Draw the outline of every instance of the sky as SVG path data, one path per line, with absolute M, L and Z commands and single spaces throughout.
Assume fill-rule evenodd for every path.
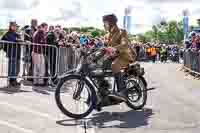
M 9 21 L 16 21 L 20 25 L 25 25 L 30 24 L 30 20 L 35 17 L 41 23 L 46 22 L 50 25 L 54 25 L 59 24 L 65 27 L 76 26 L 94 26 L 99 28 L 103 28 L 102 20 L 102 16 L 106 14 L 115 13 L 119 20 L 118 25 L 122 28 L 123 21 L 124 9 L 128 7 L 131 9 L 132 24 L 131 22 L 131 33 L 142 33 L 150 29 L 151 29 L 152 25 L 158 23 L 163 20 L 182 20 L 183 14 L 182 15 L 183 10 L 188 10 L 188 14 L 190 18 L 190 24 L 195 24 L 197 18 L 200 18 L 200 6 L 199 8 L 200 0 L 0 0 L 0 28 L 6 28 Z

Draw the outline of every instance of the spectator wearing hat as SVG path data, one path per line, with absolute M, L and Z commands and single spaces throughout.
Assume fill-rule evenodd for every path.
M 34 34 L 37 30 L 38 23 L 37 19 L 32 19 L 31 22 L 31 26 L 29 26 L 25 27 L 25 31 L 24 40 L 29 42 L 33 43 L 33 36 Z M 33 46 L 31 45 L 27 45 L 25 49 L 25 56 L 27 57 L 25 61 L 25 62 L 30 63 L 30 67 L 28 69 L 28 76 L 33 76 L 33 66 L 31 54 L 33 49 Z M 33 81 L 33 80 L 32 78 L 28 78 L 29 81 Z M 25 75 L 25 72 L 24 73 Z
M 25 38 L 24 36 L 25 41 L 28 41 L 33 42 L 33 36 L 36 31 L 37 31 L 38 21 L 36 19 L 32 19 L 31 22 L 31 26 L 27 26 L 25 29 Z
M 9 85 L 12 86 L 19 86 L 20 84 L 21 83 L 17 83 L 17 79 L 16 78 L 19 73 L 20 67 L 20 61 L 21 49 L 19 44 L 16 44 L 19 40 L 20 37 L 18 33 L 17 35 L 17 26 L 16 22 L 10 22 L 9 29 L 2 38 L 3 39 L 1 40 L 8 41 L 8 43 L 5 43 L 3 49 L 4 47 L 4 51 L 5 51 L 8 58 L 8 69 Z

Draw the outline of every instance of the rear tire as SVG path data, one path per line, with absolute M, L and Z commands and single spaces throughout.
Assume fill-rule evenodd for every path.
M 137 89 L 138 89 L 137 92 L 142 94 L 138 94 L 139 98 L 139 100 L 134 101 L 130 99 L 128 95 L 130 94 L 127 94 L 128 100 L 126 103 L 128 107 L 132 108 L 130 109 L 138 110 L 142 109 L 146 104 L 147 100 L 147 91 L 146 91 L 147 89 L 145 85 L 141 79 L 139 77 L 138 81 L 134 80 L 130 80 L 127 82 L 131 82 L 137 85 L 138 86 Z M 136 105 L 137 101 L 141 100 L 142 98 L 142 103 L 141 103 L 138 105 Z
M 81 119 L 89 115 L 93 110 L 96 104 L 96 94 L 94 89 L 92 85 L 84 78 L 82 79 L 81 76 L 77 75 L 71 75 L 67 76 L 62 79 L 61 80 L 58 85 L 55 92 L 55 97 L 56 103 L 58 107 L 61 111 L 61 112 L 69 117 L 76 119 Z M 90 95 L 89 93 L 89 99 L 91 103 L 89 107 L 86 112 L 85 112 L 81 114 L 76 114 L 72 113 L 64 107 L 63 103 L 62 102 L 64 101 L 62 101 L 60 96 L 61 92 L 62 94 L 61 89 L 64 83 L 70 80 L 71 80 L 74 79 L 81 80 L 81 79 L 85 81 L 84 82 L 88 87 L 88 88 L 91 93 Z M 69 103 L 70 105 L 70 102 Z

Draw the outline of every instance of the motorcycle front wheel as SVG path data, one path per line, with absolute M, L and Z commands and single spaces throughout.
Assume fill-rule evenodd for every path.
M 127 90 L 128 88 L 127 97 L 128 99 L 126 103 L 128 107 L 132 108 L 130 109 L 138 110 L 142 109 L 146 104 L 147 100 L 147 93 L 146 89 L 147 90 L 145 85 L 143 81 L 139 78 L 140 79 L 132 79 L 127 81 Z
M 78 75 L 70 75 L 61 79 L 60 82 L 59 82 L 55 92 L 55 97 L 56 103 L 61 112 L 67 116 L 76 119 L 81 119 L 87 116 L 91 113 L 95 106 L 96 102 L 96 95 L 95 91 L 90 83 L 84 78 Z

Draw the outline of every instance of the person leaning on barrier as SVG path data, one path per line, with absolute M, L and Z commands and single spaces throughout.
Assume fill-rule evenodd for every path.
M 200 36 L 198 35 L 197 34 L 196 45 L 196 49 L 199 50 L 200 48 Z
M 12 86 L 18 86 L 21 84 L 17 82 L 17 78 L 16 77 L 18 76 L 20 69 L 20 61 L 21 49 L 19 44 L 16 43 L 19 42 L 19 38 L 20 38 L 19 34 L 17 34 L 16 29 L 17 31 L 17 26 L 16 22 L 10 22 L 8 33 L 7 31 L 2 38 L 2 40 L 7 41 L 9 42 L 7 43 L 5 43 L 3 47 L 4 52 L 5 51 L 8 58 L 8 71 L 9 85 Z
M 36 31 L 37 31 L 38 21 L 36 19 L 32 19 L 31 21 L 31 25 L 30 26 L 28 25 L 24 27 L 24 33 L 25 31 L 24 37 L 24 41 L 28 43 L 30 42 L 33 43 L 33 36 Z M 27 68 L 28 70 L 28 72 L 27 76 L 33 76 L 33 67 L 32 58 L 31 53 L 32 55 L 33 46 L 31 45 L 27 45 L 25 48 L 25 55 L 24 60 L 25 62 L 30 64 L 31 65 Z M 33 80 L 32 78 L 28 78 L 28 80 L 32 82 Z M 25 71 L 24 74 L 25 76 Z
M 59 47 L 58 60 L 59 61 L 58 64 L 59 64 L 58 67 L 57 72 L 59 75 L 63 73 L 68 70 L 68 64 L 67 62 L 68 60 L 67 55 L 68 57 L 68 52 L 69 48 L 68 50 L 69 45 L 66 45 L 69 43 L 66 43 L 66 39 L 68 36 L 64 34 L 66 33 L 61 31 L 63 30 L 60 28 L 56 28 L 54 31 L 54 32 L 56 39 L 57 46 Z
M 58 45 L 56 41 L 56 36 L 54 30 L 54 26 L 50 26 L 49 28 L 49 32 L 48 32 L 46 40 L 47 40 L 47 44 L 51 46 L 53 46 L 48 48 L 48 52 L 47 54 L 50 65 L 50 75 L 52 78 L 53 83 L 55 80 L 56 82 L 56 77 L 54 77 L 56 73 L 56 69 L 57 61 L 56 63 L 57 56 L 58 52 L 57 54 L 56 47 L 57 49 Z
M 69 65 L 67 65 L 69 70 L 73 69 L 76 65 L 77 57 L 76 59 L 77 55 L 76 57 L 77 53 L 76 49 L 79 45 L 80 47 L 80 42 L 78 36 L 76 32 L 72 32 L 69 37 L 68 40 L 68 41 L 65 46 L 67 46 L 67 53 L 68 51 L 67 58 L 67 62 L 65 62 Z
M 57 25 L 56 27 L 57 27 L 54 31 L 54 36 L 55 34 L 56 41 L 58 45 L 58 46 L 63 47 L 64 47 L 65 43 L 65 35 L 63 31 L 62 31 L 60 27 L 59 29 Z
M 45 81 L 44 80 L 38 77 L 44 77 L 45 75 L 46 70 L 45 69 L 45 58 L 44 54 L 45 50 L 46 38 L 45 38 L 48 27 L 49 26 L 45 23 L 43 23 L 40 25 L 40 29 L 36 31 L 35 35 L 34 33 L 33 42 L 34 43 L 32 55 L 33 58 L 34 70 L 33 74 L 35 78 L 36 77 L 34 80 L 34 85 L 39 86 L 43 86 L 47 84 L 43 82 Z
M 38 23 L 36 19 L 32 19 L 31 22 L 31 26 L 29 26 L 27 25 L 25 29 L 25 33 L 24 40 L 27 41 L 33 42 L 33 36 L 34 34 L 37 30 L 37 23 Z

